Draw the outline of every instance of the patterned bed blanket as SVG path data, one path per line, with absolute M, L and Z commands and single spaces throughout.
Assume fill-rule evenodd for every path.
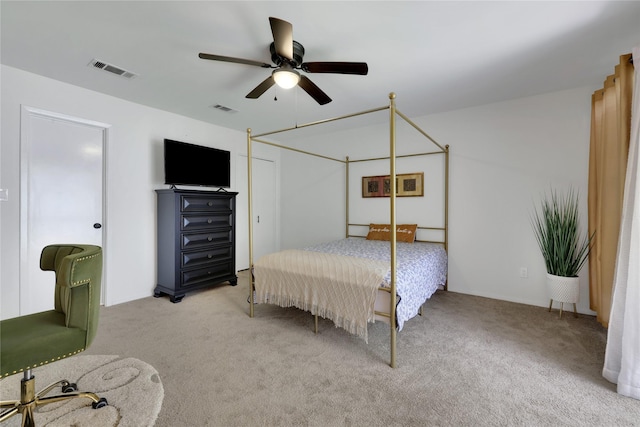
M 286 307 L 294 306 L 331 319 L 339 326 L 366 339 L 366 322 L 373 322 L 373 309 L 377 288 L 381 286 L 389 287 L 391 282 L 390 259 L 390 242 L 369 240 L 358 238 L 349 238 L 307 247 L 297 252 L 309 252 L 303 264 L 292 266 L 295 262 L 286 255 L 290 250 L 261 257 L 254 267 L 257 303 L 267 302 Z M 398 330 L 402 329 L 404 322 L 416 316 L 421 306 L 447 280 L 447 254 L 441 244 L 415 242 L 411 243 L 397 243 L 396 258 L 396 290 L 398 297 L 396 315 Z M 322 304 L 319 292 L 337 295 L 356 291 L 333 290 L 345 286 L 358 286 L 353 283 L 362 283 L 361 297 L 354 297 L 351 302 L 344 301 L 338 312 L 329 304 Z M 365 286 L 360 278 L 347 278 L 348 267 L 343 264 L 338 272 L 333 270 L 344 262 L 354 266 L 362 262 L 360 269 L 370 269 Z M 330 284 L 332 277 L 337 277 L 349 285 Z M 320 290 L 319 281 L 327 288 Z M 297 273 L 288 272 L 289 269 L 297 269 Z

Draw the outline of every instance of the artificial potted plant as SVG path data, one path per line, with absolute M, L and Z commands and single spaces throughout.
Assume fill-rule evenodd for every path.
M 578 208 L 579 195 L 571 188 L 564 197 L 558 195 L 556 191 L 552 190 L 550 196 L 543 199 L 539 210 L 535 210 L 532 219 L 532 224 L 536 238 L 546 265 L 548 286 L 551 300 L 549 311 L 554 301 L 574 304 L 574 312 L 577 316 L 576 305 L 579 295 L 579 281 L 578 274 L 588 258 L 590 252 L 593 236 L 585 235 L 581 237 Z

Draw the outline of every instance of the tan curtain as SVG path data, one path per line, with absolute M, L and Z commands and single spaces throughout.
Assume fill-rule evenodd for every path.
M 592 97 L 588 205 L 589 234 L 595 234 L 594 244 L 589 259 L 590 281 L 590 308 L 597 313 L 597 320 L 606 327 L 609 321 L 613 289 L 613 282 L 621 219 L 631 124 L 631 109 L 634 72 L 630 54 L 620 56 L 620 63 L 615 66 L 615 74 L 607 77 L 603 88 L 595 92 Z
M 617 393 L 640 400 L 640 310 L 640 239 L 640 171 L 640 68 L 635 68 L 635 84 L 633 90 L 633 99 L 631 131 L 624 196 L 623 212 L 614 280 L 611 312 L 608 327 L 603 376 L 609 381 L 617 384 Z M 633 48 L 634 64 L 640 64 L 640 46 Z

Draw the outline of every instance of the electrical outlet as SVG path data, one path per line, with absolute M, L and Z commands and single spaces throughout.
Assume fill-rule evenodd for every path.
M 520 270 L 520 277 L 523 278 L 527 278 L 528 276 L 528 269 L 525 267 L 521 267 Z

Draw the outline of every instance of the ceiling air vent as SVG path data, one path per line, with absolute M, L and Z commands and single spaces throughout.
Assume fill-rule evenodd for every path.
M 137 74 L 123 69 L 114 65 L 95 59 L 94 59 L 87 65 L 104 71 L 109 72 L 128 79 L 131 79 L 137 76 Z
M 223 105 L 217 104 L 211 106 L 212 108 L 217 109 L 224 112 L 233 113 L 237 112 L 237 110 L 235 110 L 229 107 Z

